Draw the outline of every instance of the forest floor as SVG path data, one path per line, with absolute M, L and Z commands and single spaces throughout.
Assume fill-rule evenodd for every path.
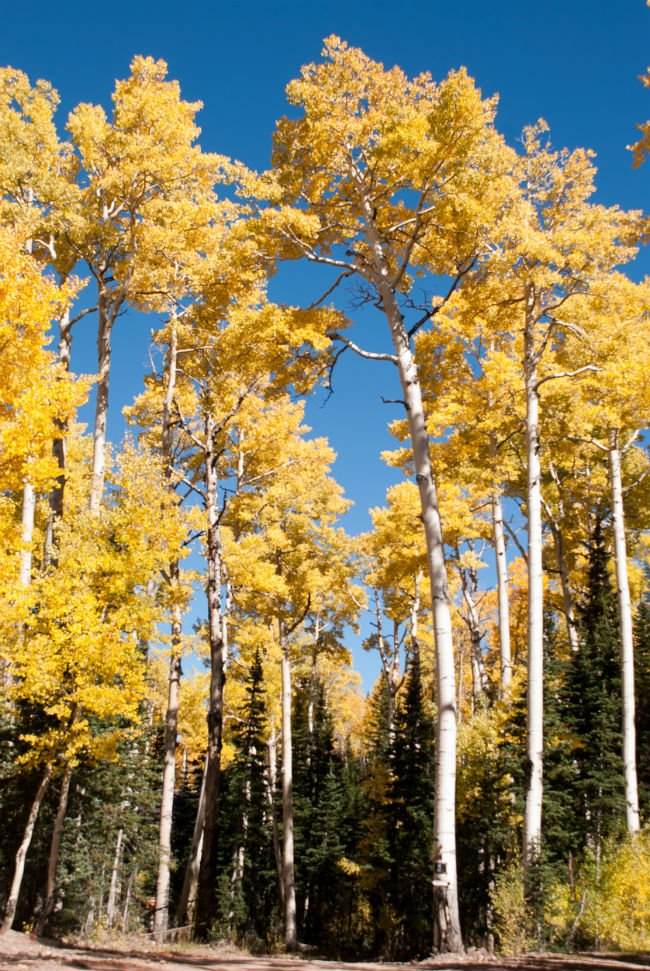
M 409 968 L 442 971 L 562 971 L 639 971 L 640 967 L 650 967 L 650 955 L 526 955 L 515 958 L 500 958 L 477 952 L 454 958 L 439 956 L 408 964 L 360 962 L 334 962 L 295 956 L 252 957 L 231 948 L 181 945 L 168 948 L 157 947 L 151 942 L 135 942 L 131 939 L 102 945 L 38 940 L 29 935 L 12 931 L 0 937 L 0 971 L 119 971 L 236 971 L 404 971 Z

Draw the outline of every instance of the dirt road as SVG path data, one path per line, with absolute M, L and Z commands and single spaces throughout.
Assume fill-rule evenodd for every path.
M 201 947 L 156 950 L 150 945 L 128 949 L 123 945 L 97 946 L 63 945 L 35 940 L 16 931 L 0 937 L 0 971 L 405 971 L 410 968 L 444 971 L 562 971 L 640 971 L 640 967 L 650 967 L 650 956 L 617 957 L 608 955 L 542 956 L 537 955 L 500 959 L 474 954 L 459 958 L 435 957 L 415 964 L 345 963 L 306 959 L 302 957 L 251 957 L 217 948 Z

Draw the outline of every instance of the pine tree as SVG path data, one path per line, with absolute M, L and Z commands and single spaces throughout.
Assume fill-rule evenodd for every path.
M 575 833 L 580 846 L 588 847 L 598 856 L 604 837 L 619 828 L 625 817 L 622 758 L 619 635 L 616 599 L 608 573 L 608 562 L 601 522 L 597 523 L 590 541 L 587 592 L 579 611 L 580 650 L 572 655 L 567 678 L 567 716 L 573 738 L 576 778 L 574 786 L 576 801 Z
M 637 761 L 639 773 L 639 789 L 641 809 L 647 819 L 650 812 L 650 707 L 647 702 L 650 697 L 650 602 L 645 598 L 638 606 L 635 624 L 636 643 L 635 650 L 636 721 L 637 735 Z
M 266 703 L 264 685 L 264 670 L 258 649 L 249 670 L 245 704 L 241 721 L 233 731 L 234 758 L 223 776 L 223 804 L 224 808 L 220 846 L 222 864 L 219 887 L 219 927 L 232 939 L 255 950 L 264 950 L 274 943 L 273 928 L 278 925 L 277 880 L 267 793 L 268 788 L 266 758 Z
M 390 879 L 386 890 L 396 919 L 391 944 L 392 956 L 401 960 L 420 958 L 430 953 L 432 944 L 431 932 L 432 912 L 431 882 L 433 877 L 434 742 L 435 734 L 433 719 L 425 707 L 418 649 L 412 657 L 401 705 L 396 712 L 394 739 L 391 748 L 391 778 L 389 787 L 390 807 L 390 848 L 392 860 Z

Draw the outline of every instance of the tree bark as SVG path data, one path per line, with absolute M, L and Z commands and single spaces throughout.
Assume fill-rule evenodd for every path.
M 283 833 L 282 881 L 284 889 L 285 943 L 288 952 L 295 952 L 297 948 L 296 900 L 295 895 L 293 788 L 292 735 L 291 709 L 292 703 L 291 670 L 288 641 L 282 621 L 279 621 L 279 636 L 282 655 L 281 665 L 282 681 L 282 779 Z
M 73 770 L 72 763 L 67 763 L 62 780 L 56 817 L 53 829 L 49 853 L 45 902 L 38 919 L 35 929 L 37 936 L 42 936 L 46 928 L 48 920 L 54 910 L 56 885 L 56 874 L 59 858 L 61 841 L 68 803 L 70 787 Z
M 640 828 L 636 758 L 634 663 L 632 612 L 628 578 L 620 451 L 618 430 L 609 429 L 609 451 L 613 525 L 617 590 L 621 636 L 621 673 L 623 753 L 627 828 L 630 834 L 637 834 Z
M 34 528 L 36 499 L 33 487 L 30 482 L 26 480 L 23 489 L 22 511 L 21 516 L 21 542 L 20 565 L 20 583 L 23 588 L 27 588 L 31 585 L 32 573 L 32 548 Z
M 0 928 L 0 934 L 4 934 L 11 930 L 15 916 L 20 894 L 24 873 L 26 856 L 29 848 L 42 802 L 44 796 L 52 776 L 52 767 L 48 764 L 43 775 L 31 807 L 22 840 L 15 857 L 14 873 L 7 900 L 3 922 Z
M 277 872 L 281 906 L 283 910 L 285 897 L 282 862 L 283 857 L 280 843 L 278 822 L 274 798 L 277 785 L 277 736 L 276 727 L 272 723 L 269 739 L 267 744 L 269 757 L 268 764 L 267 789 L 267 797 L 272 827 L 273 846 Z
M 168 700 L 166 713 L 165 742 L 159 834 L 159 858 L 153 931 L 155 940 L 163 940 L 167 931 L 169 922 L 169 898 L 171 847 L 178 724 L 179 693 L 182 674 L 181 660 L 182 642 L 182 616 L 179 604 L 173 601 L 172 610 Z M 163 406 L 161 437 L 161 449 L 164 465 L 163 473 L 169 489 L 173 492 L 172 471 L 172 409 L 176 384 L 177 364 L 177 335 L 175 319 L 170 322 L 170 339 L 166 389 Z M 169 567 L 169 584 L 173 595 L 180 585 L 180 570 L 178 560 L 173 560 Z
M 121 827 L 118 831 L 114 856 L 108 897 L 106 911 L 106 925 L 109 930 L 114 926 L 118 913 L 118 901 L 120 889 L 120 871 L 122 860 L 124 836 L 124 831 Z
M 475 697 L 484 699 L 488 696 L 489 682 L 481 649 L 482 634 L 479 614 L 476 604 L 476 597 L 478 586 L 476 569 L 464 567 L 461 570 L 461 579 L 463 595 L 467 609 L 464 618 L 469 630 L 472 655 L 473 689 Z
M 372 277 L 389 326 L 407 416 L 416 480 L 418 487 L 426 543 L 433 616 L 436 664 L 436 693 L 437 713 L 434 830 L 434 853 L 439 869 L 445 876 L 434 889 L 434 939 L 439 950 L 458 952 L 463 950 L 458 903 L 455 814 L 457 709 L 450 601 L 437 491 L 430 457 L 429 440 L 416 361 L 395 291 L 389 277 L 389 267 L 376 226 L 373 205 L 360 173 L 352 161 L 353 174 L 357 181 L 374 271 Z
M 159 857 L 153 930 L 155 940 L 163 941 L 168 928 L 171 847 L 176 761 L 176 754 L 180 679 L 182 675 L 180 651 L 181 631 L 181 621 L 180 610 L 176 604 L 173 609 L 171 655 L 170 660 L 168 697 L 165 727 L 165 744 L 159 832 Z
M 499 694 L 502 699 L 507 695 L 512 681 L 512 667 L 510 631 L 508 583 L 508 572 L 505 537 L 503 523 L 503 510 L 500 496 L 497 494 L 492 497 L 492 515 L 493 535 L 497 580 L 500 662 L 500 689 Z
M 205 940 L 215 916 L 216 857 L 217 853 L 217 821 L 219 797 L 223 718 L 223 695 L 225 680 L 221 600 L 222 584 L 222 548 L 218 502 L 218 487 L 214 439 L 215 431 L 213 419 L 208 415 L 205 421 L 205 475 L 207 518 L 208 600 L 208 618 L 211 670 L 208 718 L 208 741 L 205 795 L 205 820 L 203 834 L 203 847 L 198 885 L 195 930 L 199 939 Z
M 534 295 L 529 291 L 527 297 L 524 339 L 524 366 L 526 401 L 528 567 L 528 657 L 526 773 L 526 785 L 523 842 L 523 856 L 527 885 L 531 867 L 541 848 L 542 799 L 543 793 L 543 577 L 542 554 L 541 481 L 539 426 L 538 357 L 535 346 Z
M 203 832 L 205 817 L 205 785 L 207 773 L 207 758 L 206 756 L 199 797 L 190 853 L 186 867 L 181 895 L 177 910 L 177 921 L 179 928 L 192 921 L 195 907 L 203 844 Z
M 97 346 L 98 380 L 96 388 L 96 401 L 93 440 L 93 456 L 90 510 L 96 514 L 99 510 L 104 488 L 107 418 L 109 399 L 109 382 L 111 355 L 111 333 L 117 310 L 111 304 L 104 285 L 101 282 L 98 292 L 98 329 Z

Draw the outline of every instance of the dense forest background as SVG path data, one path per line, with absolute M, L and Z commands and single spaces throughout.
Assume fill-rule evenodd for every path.
M 330 36 L 322 56 L 288 87 L 289 114 L 277 124 L 271 169 L 261 173 L 199 147 L 196 114 L 161 61 L 139 56 L 114 91 L 112 112 L 81 102 L 63 130 L 55 125 L 56 91 L 10 67 L 0 72 L 0 334 L 4 379 L 0 400 L 2 702 L 0 890 L 4 925 L 59 933 L 144 932 L 230 939 L 256 951 L 308 944 L 332 956 L 409 959 L 470 944 L 513 950 L 548 947 L 650 947 L 647 812 L 650 782 L 647 426 L 650 290 L 633 263 L 649 232 L 646 215 L 594 202 L 596 170 L 589 151 L 556 149 L 544 121 L 529 126 L 514 146 L 497 130 L 495 99 L 484 98 L 464 69 L 439 80 L 404 75 Z M 345 531 L 348 502 L 333 475 L 334 450 L 304 424 L 305 398 L 320 386 L 332 390 L 343 353 L 387 366 L 393 447 L 383 458 L 400 476 L 362 535 Z M 107 430 L 113 336 L 128 311 L 145 314 L 152 331 L 150 366 L 125 414 L 131 432 L 112 445 Z M 366 698 L 350 662 L 360 623 L 381 674 Z M 288 266 L 314 281 L 313 299 L 276 299 L 270 282 Z M 74 372 L 77 333 L 96 327 L 98 364 L 91 376 Z M 648 150 L 646 125 L 629 161 L 641 166 Z M 79 417 L 91 394 L 95 413 L 88 428 Z M 205 606 L 197 619 L 189 609 L 202 590 Z

